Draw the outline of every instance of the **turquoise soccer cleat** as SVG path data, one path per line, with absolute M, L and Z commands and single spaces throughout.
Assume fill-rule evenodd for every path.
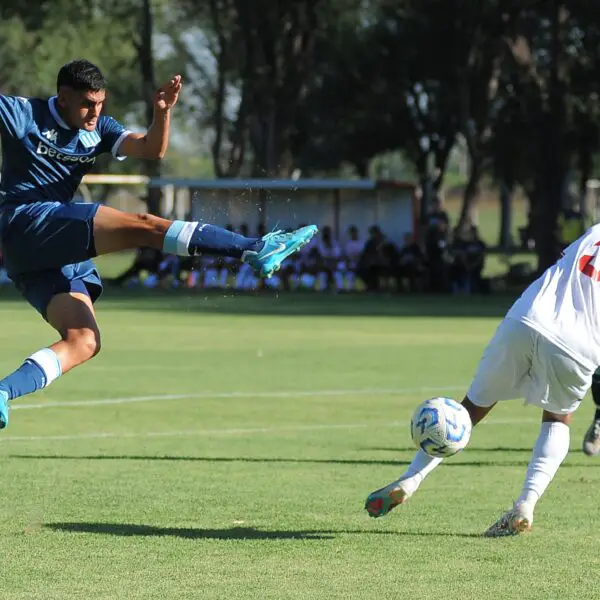
M 255 271 L 259 275 L 264 278 L 269 278 L 280 268 L 283 261 L 288 257 L 299 250 L 308 243 L 318 231 L 317 225 L 309 225 L 288 233 L 278 230 L 263 236 L 262 240 L 264 244 L 260 251 L 245 251 L 243 258 L 244 262 L 248 263 Z
M 0 429 L 4 429 L 8 424 L 9 417 L 8 414 L 8 395 L 5 391 L 0 391 Z

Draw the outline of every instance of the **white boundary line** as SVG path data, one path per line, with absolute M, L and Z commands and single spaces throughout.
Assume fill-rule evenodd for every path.
M 117 398 L 67 402 L 50 402 L 12 405 L 11 410 L 31 410 L 53 408 L 86 407 L 129 404 L 144 402 L 163 402 L 190 399 L 285 398 L 303 397 L 400 395 L 424 393 L 440 393 L 457 390 L 466 390 L 466 385 L 453 385 L 440 387 L 341 389 L 256 392 L 207 392 L 191 394 L 154 395 L 123 397 Z M 68 441 L 77 440 L 188 437 L 218 435 L 239 435 L 278 434 L 283 432 L 349 429 L 404 427 L 409 423 L 405 421 L 389 421 L 385 423 L 365 423 L 306 425 L 296 425 L 276 427 L 205 429 L 128 433 L 124 432 L 99 432 L 93 433 L 38 436 L 22 436 L 0 435 L 0 443 L 19 441 Z M 485 425 L 511 425 L 523 423 L 537 423 L 535 419 L 486 420 Z
M 170 401 L 189 399 L 214 399 L 275 398 L 311 397 L 328 396 L 366 396 L 423 393 L 439 393 L 447 391 L 466 390 L 468 386 L 456 386 L 403 388 L 344 389 L 289 391 L 243 392 L 208 392 L 184 394 L 136 396 L 107 399 L 85 400 L 68 402 L 18 403 L 12 405 L 10 410 L 27 410 L 53 408 L 87 407 L 128 404 L 143 402 Z

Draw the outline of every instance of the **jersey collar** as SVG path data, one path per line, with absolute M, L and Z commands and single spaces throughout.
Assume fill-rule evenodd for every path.
M 54 96 L 48 99 L 48 106 L 51 114 L 54 119 L 60 127 L 69 130 L 73 129 L 69 127 L 60 116 L 56 107 L 56 102 L 57 96 Z

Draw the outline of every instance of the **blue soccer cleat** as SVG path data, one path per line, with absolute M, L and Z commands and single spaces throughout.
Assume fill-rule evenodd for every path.
M 244 255 L 243 260 L 253 268 L 257 274 L 264 278 L 269 278 L 280 268 L 283 261 L 308 243 L 318 231 L 317 225 L 309 225 L 288 233 L 284 232 L 280 230 L 272 232 L 262 237 L 264 244 L 262 248 L 258 252 L 252 251 L 246 251 Z
M 5 391 L 0 391 L 0 429 L 4 429 L 8 424 L 9 417 L 8 414 L 8 395 Z

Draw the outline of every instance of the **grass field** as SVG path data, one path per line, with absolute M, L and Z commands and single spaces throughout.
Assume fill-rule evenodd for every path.
M 139 599 L 445 599 L 589 599 L 597 597 L 596 570 L 600 562 L 598 496 L 600 462 L 588 459 L 578 449 L 592 408 L 587 401 L 575 421 L 571 454 L 538 507 L 533 534 L 515 539 L 488 540 L 478 537 L 518 494 L 537 429 L 538 412 L 517 402 L 503 404 L 473 436 L 471 448 L 438 469 L 407 506 L 380 520 L 369 519 L 362 508 L 367 493 L 398 476 L 413 454 L 407 424 L 416 402 L 434 395 L 461 397 L 482 351 L 510 298 L 457 299 L 295 296 L 279 297 L 211 297 L 153 293 L 109 295 L 99 306 L 105 349 L 96 360 L 15 406 L 9 428 L 1 436 L 0 598 L 4 600 Z M 51 331 L 21 302 L 9 296 L 1 300 L 0 367 L 8 372 L 25 356 L 54 339 Z

